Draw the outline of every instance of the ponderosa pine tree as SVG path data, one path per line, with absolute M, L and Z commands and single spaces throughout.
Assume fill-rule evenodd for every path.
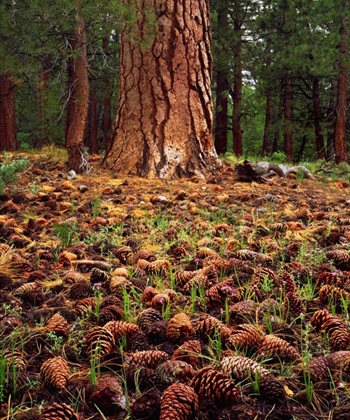
M 0 75 L 0 150 L 12 151 L 17 150 L 18 146 L 17 139 L 16 117 L 15 112 L 15 99 L 14 90 L 15 86 L 12 79 L 12 74 L 8 71 L 7 71 Z
M 133 30 L 128 27 L 121 35 L 119 100 L 115 125 L 115 134 L 110 148 L 104 160 L 106 166 L 119 173 L 136 175 L 149 178 L 156 177 L 164 178 L 185 177 L 194 175 L 203 176 L 216 170 L 220 164 L 212 141 L 213 109 L 211 90 L 212 65 L 211 46 L 211 32 L 208 0 L 144 0 Z M 152 34 L 152 25 L 156 28 Z
M 343 12 L 340 19 L 340 27 L 339 32 L 340 36 L 339 49 L 339 68 L 337 88 L 337 93 L 336 116 L 334 132 L 334 143 L 335 159 L 336 163 L 346 162 L 348 158 L 345 136 L 346 124 L 347 100 L 347 94 L 348 72 L 349 68 L 348 59 L 348 19 L 347 15 L 349 6 L 348 0 L 341 0 L 341 9 Z

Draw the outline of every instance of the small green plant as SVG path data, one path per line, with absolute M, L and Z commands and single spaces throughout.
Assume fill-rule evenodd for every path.
M 11 183 L 16 182 L 18 178 L 18 174 L 28 168 L 30 164 L 29 160 L 25 158 L 15 159 L 11 159 L 9 155 L 5 153 L 5 157 L 0 167 L 0 194 L 3 194 L 6 186 Z
M 99 216 L 100 215 L 99 204 L 99 198 L 97 197 L 93 199 L 91 204 L 92 206 L 92 217 L 95 218 Z
M 53 331 L 51 331 L 46 334 L 47 339 L 49 340 L 51 345 L 51 349 L 53 353 L 59 353 L 62 347 L 64 342 L 64 338 L 60 336 L 57 336 L 55 332 Z
M 95 305 L 93 313 L 97 319 L 99 317 L 101 302 L 102 304 L 102 294 L 100 288 L 96 286 L 94 286 L 93 289 L 93 291 L 95 299 Z
M 71 224 L 63 222 L 64 223 L 58 223 L 54 224 L 54 231 L 57 236 L 61 241 L 63 247 L 67 247 L 71 246 L 78 232 L 78 228 L 76 224 L 75 223 Z

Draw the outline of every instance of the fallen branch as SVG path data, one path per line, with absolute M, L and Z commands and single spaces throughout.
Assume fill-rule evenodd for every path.
M 71 261 L 71 263 L 72 266 L 84 265 L 88 265 L 99 268 L 104 270 L 108 270 L 111 269 L 112 265 L 108 263 L 103 261 L 87 260 L 75 260 Z

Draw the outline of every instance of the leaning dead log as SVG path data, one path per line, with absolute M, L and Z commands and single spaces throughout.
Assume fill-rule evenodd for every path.
M 243 182 L 250 182 L 254 181 L 256 182 L 263 183 L 267 182 L 268 178 L 275 176 L 284 178 L 291 174 L 303 173 L 306 178 L 311 179 L 315 179 L 311 172 L 303 166 L 288 166 L 284 164 L 275 165 L 268 162 L 252 162 L 245 160 L 242 164 L 238 164 L 235 166 L 235 170 L 238 181 Z

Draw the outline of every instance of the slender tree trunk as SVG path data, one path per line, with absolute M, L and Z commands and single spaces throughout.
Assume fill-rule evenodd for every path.
M 241 113 L 242 91 L 242 41 L 241 24 L 239 17 L 240 1 L 237 0 L 235 3 L 235 16 L 238 16 L 234 20 L 234 34 L 235 38 L 234 49 L 234 60 L 233 71 L 234 75 L 233 90 L 233 151 L 236 156 L 241 156 L 243 152 L 242 136 L 241 123 Z
M 83 141 L 88 111 L 89 91 L 88 71 L 87 66 L 86 39 L 84 28 L 84 23 L 82 19 L 78 18 L 76 31 L 70 38 L 70 43 L 74 56 L 69 58 L 68 67 L 68 76 L 69 94 L 67 110 L 66 137 L 66 146 L 68 153 L 68 168 L 77 172 L 82 172 L 86 169 L 83 158 Z
M 18 149 L 17 134 L 16 120 L 15 107 L 15 103 L 14 84 L 12 80 L 12 74 L 8 71 L 0 76 L 0 150 L 13 151 Z
M 90 98 L 89 103 L 88 122 L 88 126 L 86 138 L 87 138 L 87 145 L 91 154 L 98 154 L 99 150 L 98 145 L 98 119 L 97 104 L 96 89 L 95 85 L 96 81 L 90 79 Z
M 48 85 L 50 70 L 43 66 L 40 77 L 41 78 L 39 86 L 39 101 L 38 124 L 38 128 L 36 132 L 35 143 L 35 147 L 39 148 L 43 146 L 47 141 L 49 136 L 50 122 L 48 115 Z
M 103 80 L 104 91 L 103 104 L 103 138 L 104 150 L 107 151 L 109 147 L 111 141 L 112 129 L 111 106 L 111 87 L 110 78 L 108 74 Z M 104 54 L 109 55 L 109 41 L 108 36 L 104 36 L 102 40 L 102 45 Z
M 287 76 L 284 81 L 284 150 L 286 157 L 289 162 L 293 160 L 293 121 L 292 98 L 292 86 L 290 78 Z
M 270 142 L 270 137 L 271 111 L 272 95 L 272 91 L 269 86 L 266 91 L 265 117 L 264 130 L 263 139 L 262 152 L 262 156 L 268 155 L 269 148 Z M 271 42 L 268 38 L 266 51 L 267 55 L 266 64 L 266 69 L 268 70 L 272 63 L 271 52 Z
M 106 166 L 120 173 L 137 175 L 150 178 L 169 178 L 196 175 L 203 177 L 218 168 L 219 163 L 212 139 L 212 116 L 211 79 L 212 65 L 210 20 L 208 0 L 143 0 L 143 11 L 147 10 L 148 16 L 153 8 L 155 15 L 149 19 L 156 22 L 157 34 L 153 35 L 144 13 L 140 13 L 133 32 L 123 33 L 121 37 L 120 87 L 114 137 L 110 148 L 104 160 Z
M 316 146 L 316 150 L 318 158 L 321 159 L 325 157 L 325 151 L 324 140 L 321 128 L 321 123 L 322 115 L 320 102 L 319 89 L 319 78 L 315 76 L 313 80 L 312 91 L 313 102 L 314 116 L 315 140 Z
M 217 24 L 218 25 L 217 34 L 220 44 L 220 49 L 218 61 L 216 65 L 217 69 L 216 74 L 216 101 L 215 124 L 215 147 L 218 154 L 223 154 L 227 152 L 228 130 L 228 93 L 229 89 L 228 78 L 228 70 L 227 59 L 228 53 L 226 45 L 223 40 L 224 40 L 227 33 L 228 23 L 228 10 L 226 2 L 220 3 L 217 11 L 218 15 Z
M 339 46 L 340 57 L 338 78 L 337 93 L 336 116 L 334 131 L 334 138 L 335 160 L 337 164 L 347 161 L 348 157 L 345 138 L 346 126 L 347 89 L 347 76 L 348 66 L 347 62 L 348 58 L 348 42 L 347 38 L 348 36 L 347 21 L 348 19 L 344 17 L 341 24 L 340 31 L 340 36 L 341 38 Z M 346 0 L 342 2 L 343 9 L 347 12 L 348 6 L 348 1 Z

